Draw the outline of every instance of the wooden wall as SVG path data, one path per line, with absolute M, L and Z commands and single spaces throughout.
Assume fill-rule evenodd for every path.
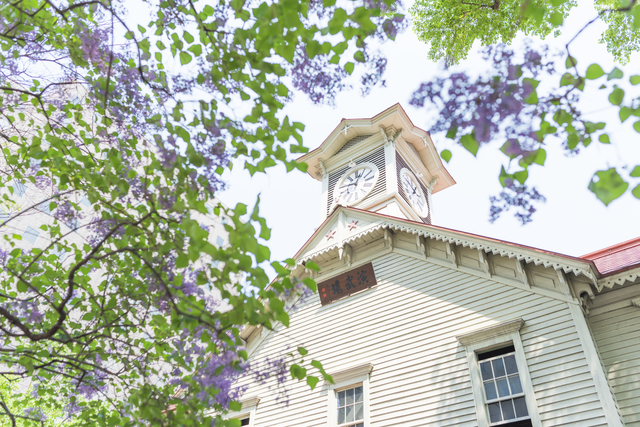
M 291 317 L 290 329 L 279 327 L 274 333 L 265 331 L 250 348 L 252 361 L 277 357 L 302 345 L 310 352 L 308 357 L 320 360 L 329 373 L 367 362 L 374 365 L 370 382 L 370 426 L 475 426 L 476 418 L 473 397 L 464 347 L 455 340 L 456 335 L 517 318 L 526 320 L 521 334 L 543 426 L 597 426 L 606 424 L 591 375 L 566 302 L 418 259 L 397 254 L 389 254 L 374 261 L 378 285 L 374 288 L 322 307 L 316 294 Z M 251 385 L 245 396 L 260 396 L 254 425 L 258 427 L 327 426 L 327 386 L 321 383 L 311 392 L 305 383 L 289 381 L 289 407 L 277 404 L 275 383 L 271 382 L 261 386 Z
M 626 306 L 619 301 L 609 304 L 610 310 L 596 308 L 588 320 L 610 385 L 616 398 L 620 412 L 627 427 L 640 427 L 640 308 L 632 305 L 626 298 Z M 605 304 L 608 296 L 615 297 L 616 292 L 627 294 L 632 290 L 635 297 L 639 295 L 640 285 L 634 285 L 635 289 L 630 288 L 617 290 L 602 296 Z M 596 297 L 596 302 L 600 302 L 600 298 Z

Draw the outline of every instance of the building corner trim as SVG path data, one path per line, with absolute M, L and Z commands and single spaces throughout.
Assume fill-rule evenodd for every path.
M 588 366 L 592 375 L 598 396 L 601 403 L 608 426 L 617 427 L 624 427 L 615 399 L 610 388 L 592 336 L 590 332 L 583 312 L 579 305 L 571 304 L 567 304 L 571 313 L 572 318 L 586 358 Z

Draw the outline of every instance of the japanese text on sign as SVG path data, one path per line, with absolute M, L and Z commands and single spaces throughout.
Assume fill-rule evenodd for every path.
M 376 281 L 372 263 L 368 263 L 340 275 L 324 281 L 318 284 L 318 291 L 320 295 L 321 304 L 324 305 L 336 300 L 350 295 L 357 292 L 371 287 L 375 285 Z

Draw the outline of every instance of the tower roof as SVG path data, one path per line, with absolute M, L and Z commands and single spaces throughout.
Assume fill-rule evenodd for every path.
M 306 162 L 309 167 L 307 171 L 313 178 L 319 180 L 324 172 L 324 162 L 339 153 L 345 144 L 357 138 L 362 140 L 369 136 L 390 130 L 394 133 L 401 133 L 401 137 L 415 149 L 426 168 L 429 174 L 428 181 L 437 175 L 438 179 L 432 193 L 438 192 L 456 183 L 444 166 L 436 148 L 428 132 L 414 125 L 400 104 L 397 103 L 371 118 L 342 119 L 338 125 L 327 137 L 320 146 L 297 159 L 300 162 Z

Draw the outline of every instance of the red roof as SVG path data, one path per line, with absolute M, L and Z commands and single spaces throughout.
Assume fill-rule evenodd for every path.
M 631 268 L 640 264 L 640 237 L 611 246 L 582 256 L 583 258 L 594 261 L 599 272 L 605 275 Z

